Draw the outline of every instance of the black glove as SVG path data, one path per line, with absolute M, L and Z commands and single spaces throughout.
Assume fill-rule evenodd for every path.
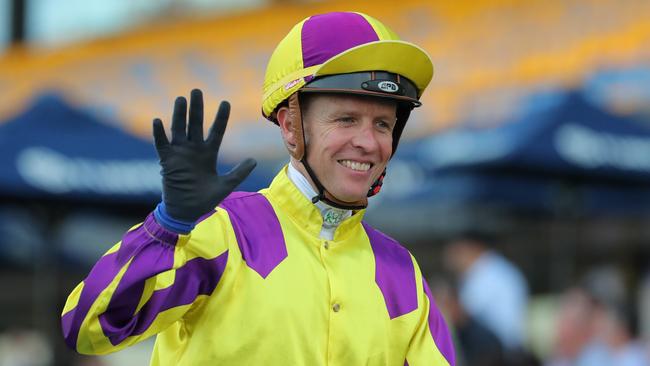
M 167 214 L 173 219 L 185 222 L 195 222 L 204 214 L 213 209 L 247 177 L 256 165 L 255 160 L 248 158 L 225 175 L 219 176 L 216 168 L 217 156 L 230 113 L 230 104 L 225 101 L 221 102 L 213 124 L 210 129 L 207 140 L 203 140 L 203 100 L 201 91 L 195 88 L 191 93 L 189 113 L 189 122 L 186 133 L 187 103 L 185 97 L 178 97 L 175 102 L 171 126 L 172 136 L 171 145 L 168 140 L 161 120 L 157 118 L 153 120 L 153 133 L 155 145 L 160 161 L 163 180 L 163 200 Z

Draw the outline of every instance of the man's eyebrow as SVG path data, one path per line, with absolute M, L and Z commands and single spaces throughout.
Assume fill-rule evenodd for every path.
M 333 111 L 329 113 L 329 116 L 335 117 L 348 116 L 358 116 L 359 114 L 359 112 L 353 109 L 342 109 L 344 110 L 339 110 Z

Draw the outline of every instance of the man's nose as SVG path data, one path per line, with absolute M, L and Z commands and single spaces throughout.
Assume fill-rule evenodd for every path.
M 362 149 L 367 152 L 376 151 L 379 147 L 379 142 L 377 136 L 377 132 L 374 127 L 372 122 L 365 122 L 360 124 L 358 129 L 355 134 L 352 140 L 352 146 Z

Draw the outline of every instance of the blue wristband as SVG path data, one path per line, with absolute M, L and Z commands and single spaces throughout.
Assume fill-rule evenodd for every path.
M 186 222 L 177 220 L 169 216 L 166 210 L 164 202 L 160 202 L 157 206 L 153 213 L 157 222 L 166 229 L 179 234 L 187 234 L 192 231 L 196 224 L 195 222 Z

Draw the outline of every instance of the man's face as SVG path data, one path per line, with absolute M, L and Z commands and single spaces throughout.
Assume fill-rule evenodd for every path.
M 357 96 L 320 94 L 309 96 L 303 118 L 307 148 L 307 160 L 321 182 L 334 197 L 345 202 L 354 202 L 365 198 L 370 187 L 383 171 L 392 153 L 392 134 L 396 121 L 396 102 L 374 98 Z

